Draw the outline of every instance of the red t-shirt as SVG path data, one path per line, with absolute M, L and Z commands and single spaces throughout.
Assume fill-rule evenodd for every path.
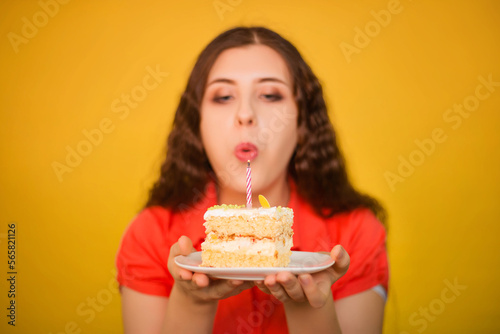
M 339 214 L 327 219 L 319 217 L 307 203 L 300 198 L 293 188 L 288 206 L 294 210 L 294 223 L 293 250 L 302 251 L 330 251 L 335 245 L 340 244 L 347 250 L 351 260 L 348 272 L 332 286 L 333 299 L 339 299 L 382 285 L 387 291 L 389 274 L 385 243 L 386 236 L 384 227 L 368 209 L 358 209 L 351 212 Z M 174 281 L 167 268 L 170 247 L 184 234 L 192 240 L 194 248 L 200 251 L 205 235 L 203 215 L 207 208 L 216 204 L 216 194 L 214 186 L 210 184 L 203 199 L 190 207 L 185 205 L 175 212 L 158 206 L 145 209 L 134 219 L 125 232 L 120 245 L 116 261 L 118 273 L 117 277 L 119 284 L 142 293 L 169 297 Z M 288 333 L 284 309 L 281 303 L 255 287 L 244 291 L 238 295 L 220 301 L 216 315 L 213 333 Z

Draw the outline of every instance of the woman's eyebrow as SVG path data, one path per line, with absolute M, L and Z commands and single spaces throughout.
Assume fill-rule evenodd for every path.
M 274 82 L 282 84 L 288 86 L 288 83 L 281 79 L 276 77 L 266 77 L 262 78 L 258 78 L 257 83 Z M 236 85 L 236 82 L 234 80 L 226 78 L 215 78 L 207 84 L 207 87 L 213 84 L 218 83 L 225 83 L 233 85 Z
M 274 77 L 265 77 L 267 78 L 262 78 L 258 80 L 259 83 L 268 82 L 275 82 L 280 83 L 285 85 L 289 85 L 286 82 L 278 78 Z
M 235 83 L 235 81 L 230 79 L 224 78 L 216 78 L 208 83 L 207 86 L 208 86 L 215 83 L 226 83 L 234 85 Z

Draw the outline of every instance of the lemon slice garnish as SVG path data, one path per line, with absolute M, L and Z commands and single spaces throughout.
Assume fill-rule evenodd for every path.
M 262 195 L 259 195 L 258 198 L 260 203 L 263 208 L 270 208 L 270 205 L 266 198 Z

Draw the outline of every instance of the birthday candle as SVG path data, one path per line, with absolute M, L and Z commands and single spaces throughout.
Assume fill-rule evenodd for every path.
M 248 159 L 247 163 L 246 178 L 246 192 L 247 208 L 252 208 L 252 198 L 251 179 L 251 173 L 250 162 Z

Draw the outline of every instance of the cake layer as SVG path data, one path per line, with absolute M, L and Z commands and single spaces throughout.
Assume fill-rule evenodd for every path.
M 278 252 L 271 256 L 267 255 L 254 254 L 227 252 L 220 250 L 206 250 L 202 252 L 202 266 L 207 267 L 220 267 L 224 268 L 235 267 L 286 267 L 290 261 L 290 253 L 278 255 Z
M 204 225 L 206 228 L 206 233 L 215 232 L 220 235 L 227 236 L 231 235 L 246 236 L 254 236 L 258 238 L 270 238 L 285 235 L 292 235 L 293 213 L 292 209 L 279 207 L 254 209 L 236 208 L 225 208 L 215 207 L 217 208 L 207 210 L 204 217 L 206 221 Z

